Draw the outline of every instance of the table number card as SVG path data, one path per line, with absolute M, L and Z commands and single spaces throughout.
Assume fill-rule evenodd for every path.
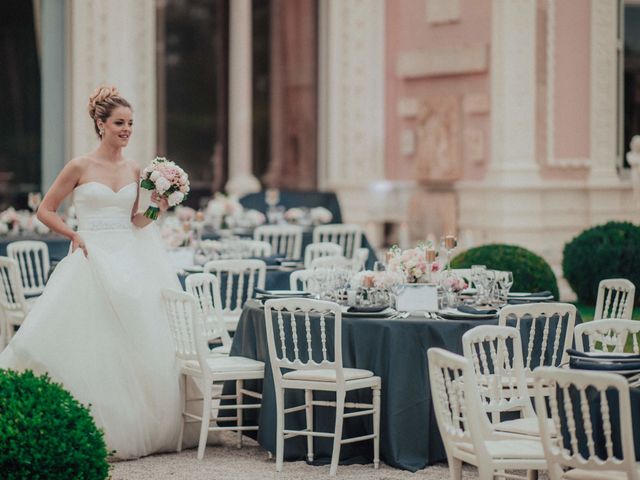
M 438 311 L 438 306 L 437 285 L 433 284 L 404 284 L 399 287 L 396 306 L 397 310 L 402 311 Z

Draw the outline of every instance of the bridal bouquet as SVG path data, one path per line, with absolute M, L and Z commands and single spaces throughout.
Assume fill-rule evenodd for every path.
M 179 204 L 184 200 L 190 189 L 190 185 L 188 176 L 184 170 L 173 162 L 163 157 L 156 157 L 144 170 L 141 176 L 141 181 L 140 186 L 148 190 L 155 191 L 159 196 L 167 199 L 170 206 L 175 206 Z M 157 219 L 160 210 L 158 206 L 152 202 L 145 212 L 144 216 L 153 220 Z

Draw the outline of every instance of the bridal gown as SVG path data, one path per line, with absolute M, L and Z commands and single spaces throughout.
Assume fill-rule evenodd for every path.
M 62 383 L 83 405 L 91 404 L 90 410 L 98 426 L 104 430 L 107 446 L 118 458 L 134 458 L 176 448 L 181 418 L 180 409 L 179 377 L 171 335 L 161 300 L 161 289 L 166 288 L 181 289 L 177 277 L 168 263 L 158 236 L 152 227 L 140 229 L 132 225 L 130 217 L 138 186 L 132 182 L 116 192 L 102 183 L 91 182 L 77 186 L 74 191 L 74 203 L 78 218 L 78 230 L 87 245 L 88 259 L 79 248 L 63 259 L 54 270 L 43 293 L 8 346 L 0 355 L 0 367 L 18 370 L 31 369 L 38 373 L 48 372 L 53 380 Z

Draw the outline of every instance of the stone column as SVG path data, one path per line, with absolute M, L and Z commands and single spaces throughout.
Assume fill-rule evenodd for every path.
M 251 86 L 252 70 L 251 0 L 233 0 L 230 4 L 230 21 L 229 102 L 229 180 L 226 186 L 227 192 L 239 195 L 260 190 L 260 182 L 252 175 L 252 90 Z
M 529 0 L 494 0 L 492 4 L 491 82 L 491 140 L 492 158 L 488 174 L 493 182 L 510 184 L 519 183 L 529 184 L 538 179 L 538 167 L 536 160 L 536 2 Z
M 66 137 L 65 127 L 67 114 L 66 107 L 65 82 L 65 74 L 66 60 L 65 56 L 66 30 L 66 15 L 65 0 L 55 0 L 47 1 L 41 0 L 40 4 L 41 12 L 41 39 L 42 91 L 41 107 L 42 111 L 41 125 L 42 131 L 41 174 L 41 187 L 44 192 L 49 188 L 67 160 Z
M 156 155 L 156 70 L 155 0 L 112 0 L 108 2 L 101 0 L 69 0 L 71 60 L 70 78 L 71 96 L 70 108 L 71 114 L 70 155 L 74 157 L 88 152 L 96 148 L 98 140 L 87 110 L 88 99 L 97 86 L 104 84 L 116 86 L 133 107 L 135 124 L 131 141 L 125 152 L 126 156 L 135 160 L 142 166 L 146 166 Z
M 618 185 L 620 182 L 616 171 L 618 134 L 617 129 L 623 127 L 617 123 L 617 95 L 618 83 L 617 58 L 618 54 L 617 45 L 618 2 L 614 0 L 591 0 L 591 127 L 590 132 L 591 168 L 589 180 L 591 185 Z

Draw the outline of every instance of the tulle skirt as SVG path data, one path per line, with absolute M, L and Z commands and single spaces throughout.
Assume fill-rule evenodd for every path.
M 8 346 L 0 355 L 0 367 L 18 370 L 31 369 L 38 373 L 48 372 L 54 380 L 61 383 L 83 404 L 88 405 L 97 425 L 104 430 L 107 446 L 120 458 L 134 458 L 155 452 L 175 449 L 181 420 L 179 378 L 172 339 L 161 299 L 161 289 L 166 288 L 181 289 L 175 273 L 169 265 L 154 226 L 140 229 L 88 231 L 80 232 L 87 246 L 88 258 L 79 250 L 63 259 L 54 270 L 43 293 Z

